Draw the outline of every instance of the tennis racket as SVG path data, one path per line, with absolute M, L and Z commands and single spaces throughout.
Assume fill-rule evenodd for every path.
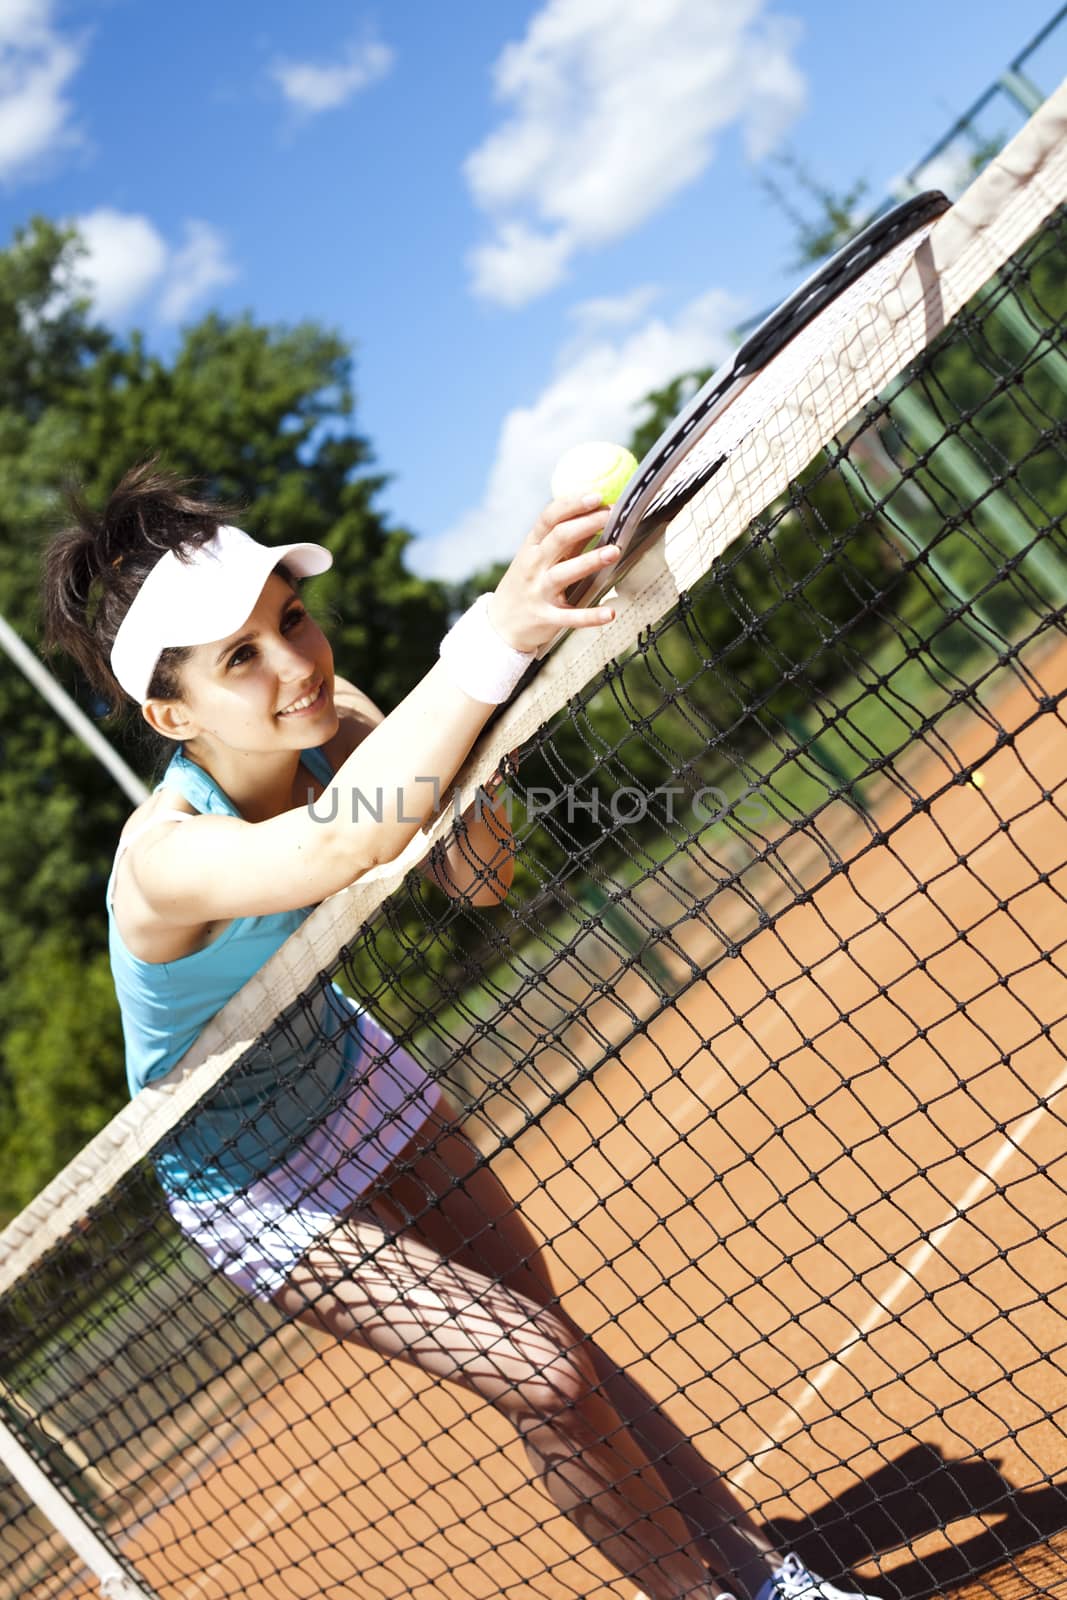
M 950 205 L 948 198 L 939 191 L 925 191 L 881 215 L 825 263 L 754 330 L 724 367 L 714 373 L 641 461 L 624 494 L 613 508 L 599 542 L 616 545 L 625 553 L 610 571 L 598 574 L 567 592 L 573 605 L 593 606 L 666 528 L 682 508 L 717 474 L 739 442 L 768 414 L 777 396 L 861 302 L 876 293 L 879 281 L 889 281 L 898 258 L 915 250 L 916 234 L 929 230 Z

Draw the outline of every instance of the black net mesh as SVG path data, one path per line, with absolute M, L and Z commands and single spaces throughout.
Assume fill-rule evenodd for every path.
M 1067 802 L 1065 453 L 1067 222 L 1057 215 L 893 386 L 826 449 L 629 656 L 587 686 L 509 763 L 504 795 L 517 839 L 516 881 L 505 905 L 479 909 L 416 874 L 185 1125 L 194 1141 L 214 1106 L 232 1149 L 314 1135 L 352 1194 L 353 1215 L 304 1256 L 300 1300 L 270 1305 L 212 1266 L 170 1218 L 151 1164 L 142 1166 L 3 1303 L 3 1417 L 150 1591 L 169 1597 L 674 1595 L 756 1590 L 759 1534 L 829 1579 L 882 1596 L 1067 1594 L 1064 1375 Z M 462 1112 L 362 1192 L 321 1083 L 343 1079 L 355 1040 L 377 1064 L 365 1087 L 372 1126 L 387 1125 L 414 1059 Z M 16 1488 L 0 1484 L 1 1596 L 74 1596 L 92 1585 Z M 265 1058 L 287 1088 L 284 1117 L 268 1104 L 235 1132 L 234 1111 L 261 1092 Z M 293 1200 L 273 1167 L 262 1180 L 262 1248 Z M 336 982 L 367 1014 L 328 1029 Z

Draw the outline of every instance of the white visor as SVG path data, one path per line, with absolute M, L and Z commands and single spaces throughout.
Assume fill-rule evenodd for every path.
M 222 640 L 239 629 L 253 611 L 269 576 L 283 561 L 295 578 L 320 574 L 332 566 L 332 554 L 324 547 L 310 542 L 266 547 L 235 526 L 221 526 L 212 540 L 180 557 L 168 550 L 148 574 L 120 626 L 111 652 L 111 666 L 120 685 L 138 704 L 144 703 L 161 653 L 168 647 L 197 645 Z

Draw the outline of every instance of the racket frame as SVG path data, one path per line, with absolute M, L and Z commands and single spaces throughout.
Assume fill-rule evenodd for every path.
M 710 427 L 732 406 L 759 372 L 763 371 L 802 330 L 901 241 L 945 212 L 951 203 L 940 190 L 922 191 L 879 216 L 810 275 L 786 300 L 763 320 L 722 367 L 717 369 L 642 459 L 619 501 L 614 505 L 596 545 L 616 545 L 626 553 L 608 572 L 596 574 L 568 590 L 568 603 L 575 606 L 594 606 L 684 507 L 712 479 L 728 458 L 720 454 L 673 492 L 656 501 L 681 462 Z M 554 640 L 539 653 L 542 657 L 558 641 Z

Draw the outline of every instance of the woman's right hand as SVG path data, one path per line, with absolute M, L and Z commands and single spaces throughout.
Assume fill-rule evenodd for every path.
M 584 548 L 606 523 L 607 508 L 597 496 L 553 500 L 543 511 L 489 600 L 489 618 L 495 631 L 514 649 L 530 654 L 552 641 L 563 628 L 602 626 L 615 618 L 615 610 L 610 604 L 580 609 L 567 604 L 566 592 L 573 584 L 616 563 L 621 552 L 614 545 Z

